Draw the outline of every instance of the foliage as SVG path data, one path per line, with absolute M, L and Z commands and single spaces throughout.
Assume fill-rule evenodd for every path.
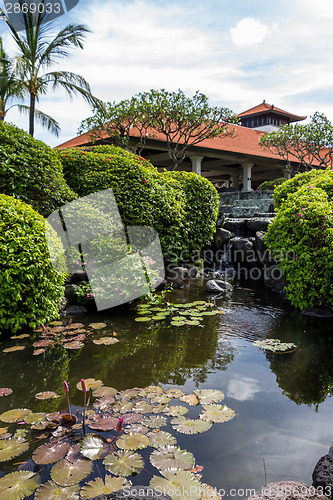
M 157 134 L 161 134 L 166 142 L 169 155 L 175 167 L 184 160 L 188 148 L 197 144 L 204 140 L 218 137 L 232 136 L 235 130 L 228 125 L 239 123 L 236 116 L 229 108 L 210 107 L 207 96 L 197 91 L 190 99 L 180 89 L 176 92 L 169 92 L 164 89 L 158 90 L 152 90 L 148 92 L 140 93 L 130 99 L 121 101 L 117 104 L 111 101 L 95 107 L 95 114 L 81 122 L 80 133 L 88 131 L 94 139 L 105 138 L 105 132 L 115 142 L 129 149 L 133 145 L 140 153 L 145 145 L 146 137 L 153 137 Z M 133 132 L 133 128 L 138 139 L 135 144 L 130 136 Z
M 286 288 L 286 296 L 294 306 L 303 309 L 308 307 L 325 305 L 332 306 L 333 302 L 332 280 L 333 276 L 333 207 L 323 189 L 309 185 L 304 185 L 295 192 L 290 194 L 280 207 L 276 217 L 269 226 L 265 242 L 275 258 L 279 261 L 278 265 L 286 277 L 287 283 Z
M 0 195 L 0 298 L 0 331 L 9 330 L 15 332 L 25 326 L 32 327 L 55 318 L 59 313 L 59 301 L 63 293 L 63 287 L 64 275 L 55 271 L 48 257 L 48 249 L 45 231 L 45 220 L 29 206 L 9 196 Z M 50 227 L 48 235 L 52 237 L 53 247 L 61 253 L 62 247 L 60 242 Z
M 259 185 L 258 190 L 273 190 L 277 187 L 275 186 L 279 186 L 285 182 L 286 180 L 283 176 L 282 178 L 278 178 L 273 180 L 270 180 L 266 181 Z
M 173 254 L 174 261 L 179 260 L 181 252 L 192 252 L 200 249 L 211 240 L 214 232 L 218 209 L 218 197 L 215 190 L 209 181 L 195 174 L 182 172 L 159 173 L 156 168 L 143 158 L 113 146 L 97 146 L 96 148 L 66 149 L 59 152 L 64 168 L 64 175 L 69 185 L 82 196 L 109 188 L 113 190 L 124 226 L 144 226 L 153 227 L 159 235 L 164 255 Z
M 20 100 L 23 98 L 24 92 L 23 86 L 21 82 L 16 78 L 14 67 L 14 63 L 12 59 L 7 55 L 4 49 L 3 44 L 2 37 L 0 37 L 0 120 L 3 121 L 8 110 L 7 107 L 7 102 L 12 99 L 16 98 Z
M 36 115 L 42 123 L 55 135 L 59 135 L 60 128 L 57 122 L 50 116 L 39 112 L 34 107 L 41 94 L 45 94 L 50 84 L 54 90 L 60 88 L 66 91 L 70 96 L 80 94 L 88 103 L 96 105 L 98 101 L 92 96 L 89 85 L 83 77 L 74 73 L 65 71 L 52 71 L 41 75 L 42 70 L 48 70 L 53 64 L 57 63 L 59 58 L 68 57 L 70 48 L 78 48 L 83 49 L 83 39 L 89 30 L 81 25 L 71 24 L 67 26 L 52 38 L 52 22 L 46 22 L 47 9 L 37 9 L 37 13 L 33 13 L 33 9 L 21 10 L 21 20 L 24 27 L 23 32 L 17 31 L 5 13 L 0 9 L 1 18 L 5 20 L 19 51 L 19 55 L 16 59 L 16 78 L 22 82 L 26 93 L 30 96 L 29 117 L 29 134 L 34 136 L 34 120 Z M 41 0 L 42 6 L 45 0 Z
M 301 166 L 311 169 L 314 164 L 323 167 L 327 167 L 332 165 L 333 157 L 333 125 L 324 114 L 317 112 L 312 117 L 310 122 L 304 125 L 298 124 L 283 125 L 276 131 L 263 135 L 260 139 L 259 143 L 261 147 L 281 156 L 287 163 L 296 162 Z
M 45 217 L 59 206 L 75 198 L 75 194 L 67 185 L 63 177 L 61 163 L 52 149 L 40 141 L 35 140 L 22 130 L 10 124 L 0 123 L 0 192 L 7 195 L 13 196 L 29 204 Z
M 333 172 L 330 167 L 324 170 L 319 170 L 313 169 L 308 172 L 298 174 L 291 179 L 278 186 L 277 187 L 274 192 L 274 200 L 275 208 L 278 209 L 291 193 L 295 193 L 301 186 L 309 186 L 318 187 L 325 191 L 330 201 L 333 201 Z

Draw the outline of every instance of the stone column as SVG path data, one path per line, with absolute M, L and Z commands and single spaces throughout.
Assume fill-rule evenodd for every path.
M 243 185 L 242 192 L 247 192 L 252 191 L 251 182 L 251 171 L 253 164 L 254 163 L 244 163 L 240 166 L 242 166 L 243 172 Z
M 201 163 L 204 157 L 202 156 L 192 155 L 194 156 L 189 156 L 191 160 L 192 164 L 192 172 L 197 173 L 195 174 L 201 175 Z

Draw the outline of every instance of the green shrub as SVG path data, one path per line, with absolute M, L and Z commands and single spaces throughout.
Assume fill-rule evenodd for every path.
M 328 305 L 333 307 L 333 290 L 332 286 L 333 272 L 333 206 L 324 190 L 309 185 L 300 187 L 296 192 L 290 194 L 282 204 L 274 220 L 269 226 L 265 241 L 268 247 L 279 261 L 278 265 L 287 279 L 286 294 L 292 305 L 301 309 L 313 306 Z
M 258 190 L 273 190 L 278 186 L 282 184 L 286 181 L 286 179 L 282 177 L 283 178 L 278 178 L 274 180 L 270 180 L 266 181 L 259 185 Z
M 75 194 L 68 186 L 63 178 L 61 162 L 54 151 L 44 143 L 33 138 L 22 130 L 10 124 L 0 122 L 0 193 L 12 196 L 31 205 L 36 210 L 44 216 L 48 216 L 54 209 L 75 198 Z
M 323 170 L 319 170 L 313 169 L 307 172 L 298 174 L 291 179 L 276 187 L 274 194 L 274 203 L 276 210 L 280 207 L 284 200 L 286 200 L 289 194 L 294 193 L 301 187 L 310 185 L 314 187 L 318 187 L 326 192 L 330 200 L 333 200 L 333 172 L 330 168 Z
M 155 228 L 159 235 L 164 255 L 171 255 L 174 261 L 180 260 L 182 253 L 201 248 L 212 238 L 214 232 L 218 209 L 218 197 L 215 190 L 209 181 L 194 174 L 182 172 L 178 173 L 171 172 L 160 174 L 156 168 L 143 158 L 113 146 L 98 146 L 89 148 L 75 149 L 66 149 L 59 152 L 64 168 L 64 175 L 69 185 L 81 196 L 87 195 L 93 192 L 109 188 L 113 190 L 123 222 L 125 226 L 149 226 Z
M 48 256 L 48 247 L 45 234 L 45 219 L 26 204 L 12 197 L 0 194 L 0 332 L 7 331 L 15 332 L 24 327 L 34 327 L 57 317 L 59 313 L 59 301 L 63 293 L 64 274 L 55 271 Z M 49 227 L 47 232 L 52 236 L 53 256 L 60 255 L 62 248 L 60 241 Z

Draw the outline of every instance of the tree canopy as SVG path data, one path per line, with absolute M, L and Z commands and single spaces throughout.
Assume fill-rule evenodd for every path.
M 311 118 L 310 122 L 306 124 L 285 125 L 281 126 L 278 130 L 262 136 L 259 143 L 263 148 L 279 155 L 286 160 L 288 166 L 291 162 L 298 162 L 300 166 L 310 169 L 314 166 L 325 167 L 332 165 L 333 157 L 333 125 L 324 114 L 317 112 Z
M 210 106 L 208 97 L 198 91 L 192 97 L 188 97 L 180 89 L 176 92 L 169 92 L 164 89 L 158 90 L 152 90 L 148 92 L 140 93 L 129 99 L 118 102 L 108 102 L 96 107 L 93 116 L 82 121 L 79 132 L 88 132 L 94 140 L 105 138 L 105 132 L 112 142 L 140 153 L 144 147 L 148 137 L 152 138 L 159 134 L 163 136 L 167 146 L 169 155 L 173 162 L 174 168 L 185 159 L 187 148 L 198 144 L 204 140 L 218 137 L 232 136 L 234 132 L 233 127 L 229 125 L 238 123 L 236 115 L 228 108 Z M 131 132 L 134 128 L 136 132 L 137 140 L 134 144 L 131 140 Z

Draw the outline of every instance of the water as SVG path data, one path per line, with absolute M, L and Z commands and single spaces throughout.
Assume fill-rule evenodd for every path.
M 159 323 L 152 326 L 134 321 L 136 314 L 134 310 L 124 309 L 80 318 L 81 322 L 105 321 L 110 332 L 116 331 L 119 343 L 111 346 L 95 345 L 90 339 L 81 351 L 68 351 L 57 345 L 44 355 L 33 356 L 32 340 L 12 340 L 1 337 L 0 368 L 0 387 L 11 387 L 14 392 L 10 396 L 0 398 L 0 412 L 13 408 L 29 408 L 34 411 L 50 411 L 65 407 L 64 397 L 55 400 L 37 401 L 33 396 L 39 391 L 50 390 L 62 394 L 62 381 L 67 380 L 71 388 L 72 404 L 81 405 L 82 394 L 75 389 L 75 384 L 82 378 L 92 377 L 120 390 L 133 387 L 159 384 L 166 388 L 178 386 L 188 393 L 197 388 L 220 389 L 225 395 L 224 403 L 235 410 L 237 415 L 232 421 L 215 425 L 207 432 L 195 436 L 176 434 L 178 445 L 191 451 L 196 456 L 196 464 L 203 466 L 202 481 L 226 492 L 224 498 L 246 499 L 253 489 L 259 490 L 265 483 L 281 480 L 294 480 L 311 484 L 312 471 L 319 458 L 327 452 L 333 441 L 333 402 L 331 397 L 333 377 L 333 348 L 332 331 L 327 322 L 303 317 L 269 291 L 260 286 L 238 283 L 230 298 L 217 298 L 216 305 L 225 311 L 225 315 L 206 317 L 203 327 L 196 326 L 176 328 Z M 298 350 L 290 354 L 267 354 L 252 345 L 253 341 L 269 337 L 298 344 Z M 179 302 L 208 299 L 201 285 L 175 291 L 167 296 L 170 301 Z M 2 350 L 15 344 L 26 344 L 26 350 L 5 354 Z M 149 471 L 140 474 L 133 482 L 137 484 L 149 483 Z M 30 452 L 11 462 L 16 463 L 32 456 Z M 197 410 L 193 407 L 187 416 L 197 415 Z

